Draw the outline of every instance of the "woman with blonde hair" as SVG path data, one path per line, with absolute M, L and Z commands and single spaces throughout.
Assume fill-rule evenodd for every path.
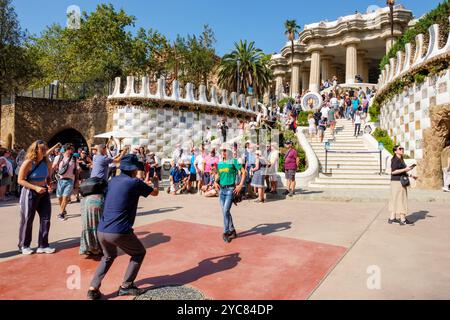
M 23 163 L 19 171 L 18 180 L 18 184 L 23 186 L 20 197 L 20 212 L 21 218 L 19 232 L 19 248 L 22 254 L 28 255 L 34 252 L 30 247 L 32 236 L 32 232 L 33 222 L 36 211 L 38 212 L 40 219 L 40 228 L 39 232 L 37 253 L 54 253 L 55 249 L 49 246 L 48 238 L 50 226 L 51 211 L 50 194 L 52 191 L 51 178 L 51 163 L 48 159 L 48 157 L 54 149 L 62 145 L 59 143 L 49 150 L 45 142 L 41 140 L 36 140 L 28 149 Z

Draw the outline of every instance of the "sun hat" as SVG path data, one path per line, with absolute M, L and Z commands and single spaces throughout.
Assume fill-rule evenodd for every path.
M 119 169 L 123 171 L 132 171 L 136 170 L 140 171 L 144 171 L 144 167 L 142 162 L 139 161 L 136 155 L 132 154 L 126 154 L 121 160 Z

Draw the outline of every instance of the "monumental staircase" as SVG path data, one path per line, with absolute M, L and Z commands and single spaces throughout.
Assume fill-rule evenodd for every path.
M 380 157 L 379 153 L 363 153 L 370 151 L 378 151 L 373 148 L 368 147 L 361 136 L 357 137 L 354 136 L 354 126 L 351 120 L 342 119 L 338 119 L 335 131 L 335 136 L 333 137 L 329 128 L 326 130 L 323 143 L 317 142 L 314 137 L 310 143 L 319 161 L 319 175 L 314 182 L 310 183 L 310 187 L 315 188 L 366 189 L 387 189 L 390 185 L 390 176 L 385 174 L 380 174 Z M 330 142 L 330 151 L 342 151 L 346 153 L 337 153 L 329 152 L 327 158 L 327 164 L 325 164 L 326 153 L 325 146 L 326 141 Z M 364 129 L 365 128 L 361 128 L 361 133 Z

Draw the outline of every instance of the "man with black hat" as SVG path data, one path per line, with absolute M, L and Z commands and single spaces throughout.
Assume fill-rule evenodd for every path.
M 88 292 L 88 299 L 95 300 L 101 298 L 100 288 L 102 280 L 111 266 L 118 254 L 117 249 L 119 248 L 131 257 L 123 282 L 118 291 L 119 296 L 131 295 L 135 296 L 141 294 L 141 291 L 134 285 L 134 281 L 138 273 L 146 253 L 146 249 L 134 234 L 133 227 L 137 211 L 139 197 L 158 196 L 158 179 L 154 178 L 152 188 L 150 180 L 142 181 L 136 178 L 137 172 L 144 170 L 143 165 L 134 154 L 128 154 L 123 157 L 120 163 L 121 174 L 111 179 L 109 183 L 105 201 L 105 205 L 103 214 L 99 223 L 97 235 L 104 254 L 100 264 L 97 269 Z

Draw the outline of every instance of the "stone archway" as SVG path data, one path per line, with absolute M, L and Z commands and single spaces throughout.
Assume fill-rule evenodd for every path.
M 437 189 L 442 187 L 443 181 L 441 163 L 441 154 L 444 147 L 446 139 L 448 139 L 450 134 L 450 104 L 442 105 L 430 107 L 429 112 L 430 115 L 431 127 L 425 130 L 423 134 L 424 152 L 422 160 L 418 161 L 418 172 L 419 178 L 418 183 L 418 187 L 426 189 Z
M 75 129 L 71 128 L 67 128 L 58 132 L 58 133 L 52 136 L 49 140 L 48 144 L 50 147 L 54 145 L 59 142 L 63 144 L 68 143 L 70 143 L 74 145 L 76 149 L 81 148 L 89 147 L 86 141 L 86 140 L 80 132 Z

